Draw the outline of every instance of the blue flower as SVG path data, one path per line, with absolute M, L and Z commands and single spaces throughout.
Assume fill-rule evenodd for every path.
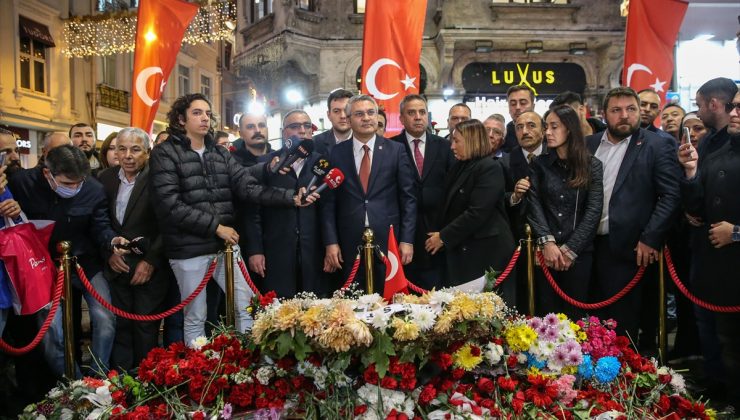
M 600 358 L 597 362 L 594 370 L 594 374 L 597 381 L 601 383 L 607 383 L 612 381 L 618 374 L 620 370 L 621 365 L 617 358 L 613 356 L 607 356 Z
M 583 379 L 588 380 L 592 378 L 593 374 L 593 366 L 592 361 L 590 355 L 583 355 L 582 362 L 578 368 L 578 373 Z
M 528 368 L 534 367 L 540 370 L 544 369 L 546 365 L 546 361 L 541 361 L 531 354 L 527 352 L 528 353 L 524 353 L 527 355 L 528 363 Z

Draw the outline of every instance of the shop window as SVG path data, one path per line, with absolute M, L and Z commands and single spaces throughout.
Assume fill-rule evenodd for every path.
M 19 40 L 20 44 L 20 80 L 22 88 L 41 93 L 47 93 L 47 46 L 37 40 L 22 35 Z
M 187 94 L 191 93 L 190 80 L 190 68 L 183 65 L 178 65 L 178 96 L 183 96 Z
M 316 11 L 315 0 L 298 0 L 298 7 L 303 10 L 312 11 Z
M 116 78 L 116 70 L 117 60 L 116 55 L 108 55 L 101 58 L 102 82 L 109 86 L 117 87 Z
M 201 77 L 200 90 L 203 95 L 210 100 L 211 100 L 212 85 L 211 84 L 211 78 L 203 75 L 201 75 Z

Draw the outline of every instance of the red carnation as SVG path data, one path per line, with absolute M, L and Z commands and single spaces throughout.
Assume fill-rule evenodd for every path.
M 192 419 L 193 417 L 193 420 L 204 420 L 205 418 L 205 414 L 201 411 L 200 410 L 193 413 Z
M 273 301 L 277 296 L 275 291 L 269 291 L 261 296 L 260 299 L 260 305 L 263 306 L 267 306 L 273 302 Z
M 368 409 L 367 405 L 359 405 L 354 407 L 354 416 L 359 416 L 365 413 Z
M 436 398 L 437 394 L 437 390 L 431 385 L 426 385 L 419 396 L 419 404 L 426 405 Z
M 497 379 L 498 386 L 504 390 L 509 392 L 513 392 L 515 390 L 518 383 L 517 380 L 514 379 L 510 377 L 499 376 Z
M 375 369 L 375 365 L 371 364 L 363 373 L 363 377 L 365 381 L 366 382 L 370 384 L 377 385 L 379 378 L 379 377 Z
M 465 370 L 461 368 L 455 368 L 457 369 L 453 369 L 451 374 L 453 379 L 457 380 L 461 379 L 464 375 L 465 374 Z
M 477 384 L 478 388 L 483 392 L 487 394 L 491 394 L 495 388 L 495 383 L 490 379 L 485 377 L 481 377 L 478 381 Z
M 380 386 L 387 389 L 395 390 L 398 386 L 398 382 L 394 378 L 390 376 L 385 376 L 381 381 Z
M 524 406 L 525 402 L 524 398 L 524 394 L 522 391 L 518 391 L 515 395 L 511 402 L 512 406 L 514 410 L 517 415 L 522 413 Z

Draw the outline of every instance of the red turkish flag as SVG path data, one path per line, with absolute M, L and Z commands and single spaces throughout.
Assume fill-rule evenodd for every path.
M 384 109 L 387 116 L 387 137 L 397 134 L 402 128 L 399 119 L 399 105 L 402 98 L 410 93 L 418 94 L 420 85 L 420 58 L 425 17 L 427 4 L 427 0 L 367 0 L 366 5 L 363 42 L 361 91 L 374 97 Z
M 394 295 L 398 293 L 403 293 L 408 294 L 408 281 L 405 276 L 401 262 L 396 239 L 394 233 L 393 227 L 391 224 L 389 231 L 388 246 L 388 250 L 386 262 L 386 273 L 383 296 L 387 301 L 391 301 Z
M 622 78 L 623 84 L 632 88 L 636 91 L 651 88 L 657 92 L 665 104 L 665 92 L 669 89 L 674 67 L 674 47 L 680 27 L 689 3 L 678 0 L 630 0 L 627 19 L 624 64 Z
M 170 74 L 175 64 L 185 31 L 192 20 L 198 12 L 199 5 L 179 0 L 140 0 L 138 12 L 132 89 L 133 93 L 132 98 L 131 126 L 138 127 L 150 133 L 161 95 Z

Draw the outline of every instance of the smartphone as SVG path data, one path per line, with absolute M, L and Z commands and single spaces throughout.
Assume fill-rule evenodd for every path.
M 690 131 L 688 127 L 683 127 L 684 142 L 687 143 L 691 143 Z
M 0 167 L 4 166 L 5 165 L 5 161 L 7 153 L 8 152 L 0 152 Z

